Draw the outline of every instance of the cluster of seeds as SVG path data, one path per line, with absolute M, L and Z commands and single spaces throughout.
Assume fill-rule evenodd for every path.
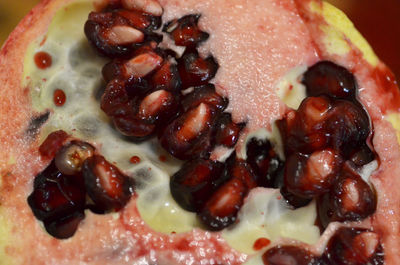
M 101 214 L 120 210 L 128 202 L 133 192 L 133 180 L 122 173 L 102 156 L 96 153 L 95 148 L 88 143 L 73 139 L 63 131 L 56 131 L 49 135 L 40 147 L 40 154 L 45 158 L 53 158 L 49 166 L 35 177 L 33 191 L 28 198 L 28 203 L 37 219 L 42 221 L 48 233 L 57 238 L 64 239 L 73 236 L 77 229 L 79 224 L 85 217 L 84 210 L 89 209 L 96 213 Z
M 162 38 L 156 31 L 161 28 L 161 13 L 150 13 L 128 5 L 126 1 L 114 2 L 101 11 L 91 13 L 85 27 L 86 36 L 95 48 L 102 54 L 114 60 L 104 66 L 102 72 L 107 85 L 101 100 L 100 108 L 111 118 L 116 129 L 122 134 L 135 141 L 141 141 L 157 136 L 162 147 L 175 157 L 186 162 L 182 167 L 171 179 L 171 189 L 173 197 L 184 209 L 196 212 L 207 227 L 213 230 L 220 230 L 234 222 L 245 197 L 250 189 L 257 186 L 256 178 L 247 163 L 236 158 L 235 153 L 225 164 L 208 159 L 215 146 L 222 146 L 233 149 L 245 124 L 237 124 L 232 121 L 230 114 L 224 111 L 229 101 L 216 93 L 214 85 L 208 82 L 217 74 L 218 64 L 212 55 L 204 59 L 197 51 L 198 45 L 208 39 L 209 34 L 200 30 L 198 26 L 200 15 L 196 14 L 188 15 L 165 24 L 161 30 L 174 40 L 175 45 L 184 47 L 184 52 L 179 55 L 170 49 L 162 49 L 158 45 Z
M 219 95 L 210 80 L 214 78 L 219 67 L 213 56 L 202 58 L 197 49 L 198 45 L 208 39 L 209 34 L 200 30 L 198 23 L 201 15 L 193 14 L 168 22 L 162 27 L 162 7 L 154 0 L 112 0 L 100 11 L 91 13 L 85 25 L 85 35 L 99 53 L 111 59 L 103 68 L 102 73 L 107 85 L 101 99 L 100 107 L 110 118 L 114 126 L 120 133 L 134 141 L 143 141 L 156 136 L 161 146 L 175 157 L 186 162 L 170 179 L 171 194 L 182 208 L 196 213 L 207 229 L 220 230 L 234 223 L 249 191 L 256 187 L 279 188 L 284 198 L 295 208 L 304 206 L 316 198 L 318 209 L 318 223 L 323 230 L 332 221 L 359 221 L 374 213 L 376 206 L 376 196 L 372 187 L 357 173 L 360 168 L 376 158 L 367 141 L 372 132 L 368 115 L 357 99 L 357 85 L 353 75 L 346 69 L 328 61 L 320 62 L 309 68 L 302 78 L 308 95 L 297 110 L 290 111 L 285 118 L 277 122 L 284 144 L 285 163 L 280 159 L 270 141 L 254 138 L 247 142 L 247 160 L 237 158 L 235 150 L 225 162 L 211 160 L 210 155 L 216 146 L 234 149 L 241 132 L 246 125 L 233 122 L 230 113 L 225 112 L 229 100 Z M 71 139 L 66 133 L 59 131 L 50 134 L 39 150 L 43 156 L 53 159 L 50 165 L 35 178 L 34 190 L 27 200 L 35 216 L 42 221 L 50 234 L 58 238 L 67 238 L 74 234 L 80 221 L 84 218 L 84 210 L 89 209 L 97 213 L 105 213 L 122 209 L 133 193 L 133 182 L 103 157 L 90 144 Z M 267 251 L 263 256 L 264 264 L 276 264 L 285 259 L 294 259 L 299 264 L 381 264 L 383 259 L 379 236 L 371 231 L 353 228 L 342 228 L 329 242 L 325 252 L 320 258 L 295 246 L 278 246 Z M 163 38 L 160 29 L 177 44 L 185 49 L 180 55 L 172 50 L 158 47 Z
M 264 264 L 269 265 L 286 265 L 290 264 L 303 265 L 364 265 L 368 264 L 375 265 L 382 265 L 384 261 L 382 246 L 378 235 L 371 231 L 361 228 L 352 228 L 342 227 L 332 236 L 321 256 L 316 255 L 300 247 L 290 245 L 274 247 L 265 252 L 262 257 Z

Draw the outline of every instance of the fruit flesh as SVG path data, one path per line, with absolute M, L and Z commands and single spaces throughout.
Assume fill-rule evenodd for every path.
M 23 184 L 25 180 L 31 180 L 32 176 L 27 175 L 26 172 L 38 172 L 44 168 L 45 161 L 38 161 L 38 157 L 34 150 L 37 145 L 37 141 L 31 144 L 30 140 L 24 137 L 22 132 L 25 124 L 27 124 L 29 115 L 24 114 L 31 114 L 29 99 L 23 91 L 23 89 L 11 89 L 13 88 L 21 88 L 20 79 L 13 80 L 7 79 L 3 73 L 0 77 L 1 84 L 6 84 L 6 89 L 3 88 L 0 93 L 3 98 L 16 100 L 16 102 L 6 101 L 1 103 L 1 107 L 2 113 L 8 113 L 0 116 L 0 122 L 5 129 L 0 133 L 0 138 L 4 144 L 4 149 L 2 149 L 1 164 L 1 169 L 3 178 L 2 189 L 6 189 L 14 188 L 10 197 L 4 201 L 2 210 L 7 217 L 13 216 L 12 221 L 17 217 L 12 214 L 14 208 L 23 210 L 25 206 L 21 205 L 11 206 L 12 196 L 19 194 L 26 194 L 31 185 Z M 390 227 L 391 221 L 397 221 L 385 216 L 393 207 L 398 201 L 398 197 L 388 188 L 392 185 L 398 185 L 397 181 L 390 176 L 389 172 L 399 170 L 391 161 L 397 161 L 400 157 L 398 149 L 393 150 L 391 145 L 396 142 L 396 134 L 390 124 L 382 119 L 383 110 L 379 109 L 383 104 L 376 106 L 372 104 L 372 100 L 375 95 L 371 88 L 374 88 L 374 81 L 366 74 L 367 70 L 362 70 L 364 73 L 356 67 L 356 73 L 361 82 L 360 83 L 363 89 L 361 95 L 361 99 L 369 111 L 374 121 L 376 137 L 374 139 L 376 149 L 383 159 L 380 169 L 381 173 L 374 178 L 374 183 L 378 190 L 383 190 L 388 192 L 383 195 L 392 200 L 388 201 L 383 197 L 380 202 L 381 204 L 377 213 L 380 217 L 374 222 L 381 222 L 376 228 L 385 235 L 393 234 L 393 236 L 386 236 L 385 239 L 395 250 L 397 242 L 394 237 L 398 234 L 396 226 Z M 12 36 L 2 53 L 0 61 L 2 65 L 11 65 L 10 69 L 1 72 L 18 76 L 22 76 L 21 70 L 22 55 L 17 55 L 30 40 L 44 32 L 49 20 L 37 22 L 32 16 L 30 22 L 36 25 L 22 37 L 16 38 L 18 31 Z M 272 88 L 267 88 L 268 94 L 266 98 L 273 103 L 267 113 L 274 117 L 285 110 L 283 103 L 278 100 L 273 92 Z M 124 224 L 128 223 L 128 227 L 141 221 L 136 215 L 137 211 L 135 205 L 131 205 L 125 211 L 131 215 L 125 216 L 121 219 L 128 220 Z M 114 223 L 116 222 L 110 217 L 105 217 L 102 222 L 99 230 L 114 228 L 120 231 L 127 231 Z M 122 242 L 121 245 L 131 246 L 131 241 L 120 237 L 114 238 L 109 234 L 97 236 L 113 243 Z M 19 227 L 31 227 L 31 223 L 35 221 L 29 217 L 25 216 L 19 221 Z M 74 256 L 69 250 L 64 254 L 56 254 L 52 259 L 55 263 L 57 259 L 63 259 L 65 256 L 70 254 L 73 259 L 78 260 L 80 257 Z M 59 1 L 53 1 L 51 5 L 46 2 L 51 8 L 46 12 L 52 12 L 60 7 L 63 2 Z M 82 242 L 96 236 L 97 234 L 87 235 L 82 234 L 75 240 Z M 199 240 L 205 240 L 204 235 L 199 232 L 195 232 L 190 239 Z M 96 216 L 89 217 L 86 226 L 89 227 L 99 221 Z M 42 248 L 49 248 L 51 244 L 51 240 L 43 239 Z M 110 255 L 111 251 L 110 246 L 100 246 L 100 249 Z M 245 256 L 236 253 L 236 257 L 238 262 L 245 260 Z M 347 66 L 351 66 L 355 62 L 340 58 Z M 40 227 L 35 226 L 35 231 L 36 235 L 41 235 Z M 13 257 L 18 255 L 18 250 L 14 250 L 14 254 L 11 248 L 9 251 Z M 211 32 L 219 32 L 212 25 L 208 25 Z M 44 257 L 44 253 L 35 257 L 38 262 Z M 13 121 L 6 120 L 6 116 L 11 116 L 16 117 Z M 182 236 L 177 236 L 176 242 L 183 242 Z M 157 250 L 157 241 L 149 245 Z M 224 246 L 220 251 L 230 252 L 228 247 Z M 12 55 L 13 60 L 5 59 L 6 50 L 8 53 L 7 58 Z M 32 152 L 26 152 L 27 146 L 32 147 Z M 294 6 L 290 4 L 286 7 L 290 11 Z M 15 166 L 10 165 L 14 161 L 11 158 L 14 153 Z M 152 231 L 146 227 L 139 227 L 146 231 Z M 10 180 L 17 179 L 19 186 Z M 94 263 L 101 263 L 101 260 L 94 259 Z M 150 246 L 142 246 L 137 249 L 145 249 Z M 99 253 L 87 253 L 89 259 L 90 254 L 94 255 Z M 169 256 L 170 254 L 162 253 L 161 256 Z M 229 90 L 224 86 L 222 92 Z M 207 50 L 207 45 L 213 46 L 210 43 L 203 47 Z M 178 248 L 178 246 L 172 246 L 172 250 Z M 228 73 L 220 73 L 218 74 L 224 76 Z M 16 238 L 13 240 L 18 240 L 18 234 L 15 234 Z M 158 239 L 162 240 L 165 237 L 159 236 Z M 23 158 L 17 153 L 24 154 Z M 244 80 L 251 80 L 247 76 Z M 27 242 L 34 242 L 34 240 L 27 240 Z M 89 250 L 82 245 L 82 249 Z M 24 26 L 30 21 L 26 20 Z M 247 89 L 255 89 L 252 87 L 247 87 Z M 265 72 L 259 72 L 261 76 Z M 259 85 L 259 79 L 255 86 Z M 231 102 L 236 101 L 232 97 Z M 64 247 L 69 243 L 63 243 Z M 248 49 L 243 51 L 249 53 Z M 298 19 L 298 15 L 293 16 Z M 242 75 L 236 73 L 238 77 Z M 218 75 L 216 79 L 218 85 Z M 15 140 L 20 138 L 20 142 Z M 390 264 L 390 254 L 388 264 Z M 11 93 L 4 97 L 7 93 Z M 388 148 L 391 152 L 387 152 Z M 135 252 L 134 255 L 139 253 Z

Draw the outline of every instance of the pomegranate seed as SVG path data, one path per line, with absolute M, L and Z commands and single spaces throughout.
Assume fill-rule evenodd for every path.
M 356 94 L 356 87 L 357 87 L 355 79 L 352 73 L 351 73 L 346 69 L 340 66 L 328 61 L 321 61 L 310 67 L 304 75 L 302 82 L 306 87 L 308 96 L 316 96 L 325 95 L 337 98 L 346 99 L 352 100 Z
M 139 77 L 143 77 L 145 76 L 156 69 L 162 64 L 163 60 L 160 56 L 152 52 L 147 53 L 141 54 L 135 57 L 124 64 L 124 71 L 125 76 L 132 76 L 137 78 Z
M 161 6 L 158 2 L 157 0 L 121 0 L 121 2 L 124 8 L 134 10 L 140 10 L 153 15 L 156 16 L 161 16 L 163 12 L 163 10 Z
M 232 178 L 218 189 L 205 204 L 203 210 L 199 214 L 200 220 L 211 230 L 221 230 L 235 222 L 237 214 L 243 203 L 245 197 L 249 191 L 246 183 L 239 178 Z
M 233 122 L 231 118 L 231 114 L 227 113 L 222 113 L 220 117 L 218 119 L 216 127 L 216 133 L 215 137 L 216 145 L 221 145 L 225 146 L 229 148 L 233 148 L 236 144 L 239 138 L 240 131 L 245 127 L 244 123 L 237 124 Z
M 39 149 L 40 155 L 46 158 L 53 158 L 61 147 L 62 147 L 69 137 L 69 135 L 64 131 L 60 130 L 58 131 L 52 132 L 52 133 L 48 135 L 44 142 L 40 145 Z
M 102 73 L 104 80 L 108 83 L 114 79 L 119 78 L 117 77 L 122 77 L 122 66 L 121 68 L 122 63 L 119 61 L 113 61 L 104 65 L 102 69 Z
M 243 204 L 244 200 L 250 190 L 257 186 L 257 180 L 249 165 L 243 160 L 236 158 L 236 154 L 234 152 L 227 160 L 225 163 L 225 171 L 222 177 L 215 180 L 215 186 L 220 188 L 208 199 L 201 212 L 198 213 L 201 220 L 210 230 L 220 230 L 235 222 L 238 212 Z
M 181 115 L 170 123 L 159 135 L 159 139 L 162 146 L 171 154 L 179 159 L 185 160 L 189 159 L 193 159 L 197 157 L 207 157 L 212 148 L 211 135 L 216 114 L 212 110 L 209 105 L 203 103 L 195 108 Z
M 279 158 L 273 149 L 269 141 L 255 138 L 251 138 L 247 144 L 246 149 L 247 157 L 246 161 L 248 162 L 251 167 L 253 171 L 257 176 L 259 185 L 264 187 L 279 188 L 276 184 L 277 177 L 279 172 L 283 166 Z
M 70 216 L 83 215 L 86 193 L 81 176 L 68 176 L 61 173 L 56 167 L 53 160 L 52 163 L 42 172 L 35 177 L 34 185 L 34 189 L 27 199 L 29 206 L 37 219 L 43 221 L 46 229 L 51 235 L 57 238 L 64 238 L 72 236 L 75 232 L 77 226 L 81 219 L 78 221 L 67 218 Z M 63 222 L 64 227 L 69 227 L 68 231 L 63 232 L 52 225 L 58 222 Z
M 105 91 L 101 99 L 101 104 L 100 106 L 103 111 L 108 115 L 113 116 L 113 115 L 117 115 L 120 110 L 121 107 L 127 105 L 130 99 L 127 92 L 125 88 L 125 83 L 120 80 L 116 79 L 116 80 L 111 81 L 107 86 Z
M 157 120 L 160 115 L 165 116 L 171 116 L 166 114 L 169 110 L 173 112 L 177 110 L 173 107 L 177 105 L 175 99 L 171 93 L 164 90 L 158 90 L 146 96 L 140 103 L 138 117 L 147 120 Z
M 154 90 L 160 90 L 162 89 L 175 93 L 179 92 L 181 88 L 181 82 L 176 64 L 166 61 L 161 67 L 160 69 L 153 74 L 150 80 L 150 83 Z
M 63 90 L 59 89 L 57 89 L 54 91 L 53 98 L 54 104 L 58 107 L 60 107 L 64 105 L 66 101 L 66 96 Z
M 156 30 L 160 27 L 161 23 L 161 18 L 154 16 L 135 10 L 119 10 L 115 13 L 122 17 L 126 19 L 129 25 L 139 30 Z
M 119 57 L 124 57 L 128 55 L 132 52 L 133 48 L 128 46 L 120 45 L 111 45 L 108 41 L 104 35 L 104 31 L 103 27 L 99 23 L 89 20 L 85 23 L 84 30 L 85 34 L 87 38 L 90 42 L 100 53 L 104 55 L 112 58 Z
M 78 228 L 79 223 L 84 219 L 85 215 L 83 211 L 81 212 L 75 212 L 70 215 L 61 218 L 56 220 L 48 221 L 44 222 L 45 228 L 48 233 L 54 237 L 60 239 L 66 239 L 72 237 L 75 233 Z
M 350 155 L 361 146 L 365 145 L 366 140 L 370 133 L 370 123 L 368 115 L 361 105 L 343 100 L 337 100 L 333 107 L 326 125 L 326 129 L 330 135 L 331 146 L 341 154 L 345 158 L 349 158 Z
M 123 208 L 130 198 L 132 193 L 132 180 L 120 172 L 118 168 L 106 161 L 104 157 L 95 154 L 94 156 L 90 157 L 84 162 L 82 170 L 88 195 L 89 195 L 98 208 L 105 210 L 103 211 L 118 210 Z
M 384 259 L 383 250 L 381 245 L 379 236 L 375 233 L 362 228 L 350 228 L 342 227 L 337 231 L 329 241 L 323 256 L 330 264 L 345 265 L 362 265 L 369 264 L 380 265 L 384 263 Z
M 89 157 L 93 156 L 95 149 L 93 146 L 87 143 L 79 141 L 72 141 L 67 145 L 60 149 L 57 153 L 55 157 L 55 164 L 58 169 L 64 174 L 69 175 L 74 175 L 78 174 L 81 170 L 83 162 Z
M 299 153 L 294 154 L 289 157 L 286 162 L 285 167 L 284 181 L 288 191 L 299 197 L 311 198 L 324 193 L 328 191 L 338 174 L 338 171 L 341 165 L 341 158 L 332 150 L 327 149 L 315 152 L 310 155 L 306 155 Z
M 280 192 L 283 197 L 289 205 L 293 206 L 295 209 L 298 208 L 308 205 L 311 201 L 313 199 L 304 197 L 294 195 L 294 194 L 289 192 L 285 186 L 283 186 L 282 188 L 281 186 Z
M 296 246 L 292 246 L 286 245 L 288 246 L 279 246 L 272 248 L 268 250 L 262 255 L 262 259 L 265 265 L 309 265 L 313 264 L 317 259 L 314 254 L 302 248 Z
M 196 107 L 202 103 L 206 104 L 214 109 L 218 111 L 222 111 L 226 108 L 228 104 L 228 100 L 222 97 L 216 93 L 214 85 L 210 84 L 195 87 L 193 91 L 185 96 L 181 102 L 183 109 L 185 112 L 195 107 Z
M 194 86 L 204 85 L 214 77 L 219 67 L 215 59 L 211 56 L 205 59 L 201 58 L 197 52 L 190 52 L 185 54 L 178 60 L 178 68 L 180 76 L 182 81 L 182 85 L 183 89 L 185 89 Z
M 109 31 L 106 31 L 105 36 L 108 40 L 108 42 L 112 45 L 125 45 L 133 43 L 137 43 L 142 42 L 144 38 L 144 34 L 140 31 L 132 27 L 128 26 L 114 26 L 111 28 L 107 30 Z
M 156 125 L 154 124 L 148 123 L 132 114 L 125 115 L 119 115 L 113 117 L 113 121 L 115 126 L 120 133 L 126 136 L 129 136 L 132 140 L 137 141 L 142 141 L 147 139 L 153 135 L 156 129 Z
M 174 40 L 176 45 L 181 46 L 185 46 L 190 48 L 194 48 L 196 46 L 200 43 L 208 39 L 209 38 L 209 34 L 200 30 L 198 26 L 198 21 L 200 18 L 200 14 L 192 14 L 183 17 L 177 20 L 174 20 L 168 23 L 164 26 L 163 30 L 171 35 Z
M 331 221 L 356 221 L 364 219 L 374 213 L 376 209 L 376 197 L 375 193 L 367 183 L 361 179 L 361 177 L 350 172 L 346 171 L 342 171 L 342 176 L 335 183 L 332 187 L 330 192 L 321 197 L 317 202 L 319 216 L 322 227 L 326 227 Z
M 51 55 L 46 52 L 45 52 L 41 51 L 43 52 L 38 52 L 34 55 L 34 59 L 35 63 L 38 68 L 43 70 L 48 68 L 51 67 L 52 63 L 52 59 Z
M 216 189 L 223 172 L 224 167 L 222 163 L 214 161 L 202 159 L 196 159 L 187 162 L 182 166 L 180 170 L 173 175 L 170 182 L 170 186 L 171 194 L 179 205 L 186 210 L 195 212 L 199 212 L 205 203 L 211 196 Z
M 352 154 L 352 155 L 349 160 L 353 162 L 357 167 L 360 167 L 365 165 L 371 162 L 375 159 L 375 155 L 367 145 L 365 143 L 359 150 Z

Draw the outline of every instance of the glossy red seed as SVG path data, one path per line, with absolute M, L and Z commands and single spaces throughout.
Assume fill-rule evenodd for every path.
M 342 171 L 340 178 L 335 183 L 332 187 L 330 192 L 326 194 L 317 200 L 318 213 L 321 225 L 325 228 L 331 221 L 359 221 L 369 216 L 375 212 L 376 208 L 376 195 L 373 189 L 359 176 L 356 173 L 347 171 Z
M 150 78 L 150 83 L 151 87 L 155 90 L 166 90 L 172 92 L 177 93 L 180 91 L 181 87 L 181 82 L 177 67 L 177 65 L 172 63 L 168 61 L 166 61 Z
M 60 89 L 56 89 L 54 92 L 53 96 L 53 100 L 54 104 L 58 107 L 60 107 L 64 105 L 66 101 L 66 96 L 64 91 Z
M 202 159 L 197 159 L 186 162 L 180 170 L 171 177 L 170 186 L 171 194 L 179 205 L 183 208 L 189 211 L 199 212 L 205 203 L 211 196 L 218 186 L 221 181 L 223 169 L 223 164 L 218 162 Z
M 232 178 L 218 189 L 205 204 L 203 210 L 199 214 L 200 219 L 204 225 L 206 225 L 208 229 L 213 230 L 221 230 L 235 222 L 237 217 L 237 213 L 243 204 L 244 198 L 247 194 L 249 190 L 246 184 L 239 178 Z
M 83 162 L 89 157 L 91 157 L 94 153 L 95 149 L 91 144 L 80 141 L 73 141 L 68 144 L 62 147 L 57 153 L 54 160 L 56 166 L 63 174 L 70 175 L 75 175 L 80 173 Z
M 76 232 L 81 221 L 84 219 L 85 215 L 83 211 L 78 211 L 69 215 L 56 220 L 48 221 L 44 222 L 44 225 L 47 232 L 54 237 L 58 239 L 66 239 L 72 237 Z
M 347 69 L 333 63 L 329 61 L 322 61 L 317 63 L 308 69 L 304 75 L 302 82 L 306 87 L 308 96 L 316 96 L 325 95 L 337 98 L 353 100 L 356 94 L 356 87 L 357 87 L 355 79 L 352 73 L 350 73 Z
M 64 131 L 61 130 L 53 132 L 52 133 L 48 135 L 44 142 L 40 145 L 39 149 L 39 153 L 44 157 L 49 158 L 53 158 L 58 151 L 65 143 L 69 137 L 69 135 Z
M 235 146 L 239 138 L 241 130 L 245 127 L 245 123 L 238 124 L 233 122 L 231 118 L 231 114 L 227 113 L 222 113 L 220 117 L 218 119 L 216 123 L 216 130 L 215 139 L 216 145 L 222 145 L 226 147 L 231 148 Z
M 333 183 L 337 178 L 342 161 L 340 157 L 332 149 L 327 149 L 315 152 L 310 155 L 306 155 L 299 153 L 291 155 L 287 160 L 285 165 L 284 180 L 285 186 L 289 192 L 299 197 L 310 198 L 320 195 L 328 191 Z
M 226 108 L 228 104 L 228 99 L 224 98 L 217 93 L 216 93 L 214 85 L 210 84 L 194 87 L 193 91 L 185 95 L 181 102 L 184 113 L 195 107 L 196 107 L 202 103 L 206 104 L 212 108 L 217 111 L 222 111 Z
M 318 259 L 314 254 L 300 247 L 286 245 L 288 246 L 279 246 L 272 248 L 268 250 L 262 255 L 262 259 L 265 265 L 309 265 L 313 264 Z
M 333 235 L 329 241 L 325 251 L 324 252 L 323 257 L 329 264 L 342 265 L 363 265 L 367 264 L 380 265 L 384 263 L 384 258 L 383 249 L 381 244 L 379 235 L 371 231 L 360 228 L 350 228 L 342 227 Z
M 276 184 L 277 179 L 279 171 L 282 169 L 283 165 L 278 156 L 272 147 L 270 142 L 267 139 L 263 140 L 255 138 L 251 138 L 248 142 L 246 146 L 247 161 L 251 167 L 253 171 L 257 176 L 258 181 L 258 185 L 265 187 L 279 188 Z
M 34 56 L 34 61 L 36 65 L 38 68 L 43 70 L 48 68 L 51 67 L 52 63 L 52 59 L 51 55 L 46 52 L 42 52 L 37 52 Z
M 213 146 L 211 137 L 215 120 L 216 114 L 209 105 L 203 103 L 195 108 L 181 115 L 166 126 L 164 130 L 160 132 L 159 137 L 160 142 L 163 148 L 178 159 L 185 160 L 201 157 L 207 157 Z
M 219 67 L 215 59 L 211 56 L 205 59 L 201 58 L 197 52 L 190 52 L 183 55 L 178 61 L 178 68 L 182 83 L 182 88 L 185 89 L 193 86 L 197 86 L 205 84 L 212 79 L 215 75 Z
M 191 48 L 193 48 L 200 43 L 208 39 L 209 34 L 200 30 L 198 26 L 198 21 L 201 15 L 195 14 L 191 14 L 170 22 L 164 26 L 163 30 L 171 35 L 174 40 L 176 45 L 181 46 L 185 46 Z
M 83 165 L 82 170 L 85 182 L 85 186 L 88 194 L 96 206 L 96 207 L 105 211 L 118 210 L 124 207 L 131 197 L 132 191 L 132 180 L 121 172 L 118 168 L 110 163 L 103 157 L 98 155 L 94 155 L 86 160 Z

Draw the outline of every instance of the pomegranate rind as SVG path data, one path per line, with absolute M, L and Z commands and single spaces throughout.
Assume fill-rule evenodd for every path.
M 32 185 L 33 177 L 45 167 L 47 161 L 41 159 L 38 152 L 39 140 L 26 135 L 25 131 L 32 116 L 36 114 L 31 105 L 29 87 L 23 86 L 24 62 L 28 45 L 40 37 L 44 37 L 51 21 L 57 11 L 75 1 L 71 0 L 42 0 L 21 22 L 9 37 L 0 52 L 0 144 L 0 260 L 2 264 L 41 263 L 45 257 L 49 258 L 48 263 L 56 263 L 71 255 L 75 258 L 70 262 L 91 262 L 84 252 L 80 255 L 69 250 L 64 253 L 55 253 L 50 250 L 68 244 L 77 249 L 88 249 L 85 242 L 90 238 L 79 236 L 67 243 L 59 243 L 46 235 L 24 203 Z M 342 13 L 330 5 L 319 1 L 297 1 L 300 14 L 307 22 L 307 26 L 322 58 L 329 59 L 346 67 L 354 72 L 360 85 L 360 99 L 370 114 L 374 130 L 373 144 L 380 159 L 379 169 L 372 174 L 371 178 L 378 195 L 378 205 L 376 213 L 359 225 L 372 228 L 383 237 L 386 264 L 396 264 L 400 257 L 400 223 L 400 216 L 398 208 L 400 196 L 396 189 L 400 184 L 400 179 L 395 177 L 395 173 L 400 171 L 400 115 L 399 106 L 392 102 L 400 102 L 399 91 L 386 91 L 381 88 L 385 83 L 377 76 L 388 71 L 384 65 L 376 57 L 371 48 Z M 102 216 L 100 224 L 93 216 L 89 216 L 85 222 L 97 226 L 98 231 L 93 231 L 92 238 L 111 239 L 99 231 L 116 230 L 130 231 L 115 225 L 115 216 Z M 141 223 L 135 203 L 131 203 L 126 207 L 130 214 L 121 216 L 126 226 Z M 195 230 L 194 232 L 173 236 L 179 242 L 190 244 L 190 240 L 194 241 L 207 238 L 202 231 Z M 225 245 L 216 242 L 215 246 L 222 252 L 234 252 L 232 264 L 239 264 L 245 260 L 246 256 L 231 250 Z M 173 252 L 181 246 L 176 246 L 163 251 L 154 243 L 148 246 L 158 249 L 160 257 L 171 258 Z M 111 252 L 97 253 L 101 257 L 92 263 L 102 264 L 108 255 L 113 255 L 109 246 L 103 246 L 103 250 L 107 249 Z M 161 241 L 169 238 L 156 233 L 144 225 L 134 228 L 143 229 L 143 233 L 152 233 Z M 322 239 L 314 251 L 320 252 L 326 240 Z M 128 243 L 126 236 L 120 234 L 119 242 Z M 281 103 L 279 111 L 284 113 L 285 109 Z M 223 241 L 218 237 L 212 237 L 217 241 Z M 137 246 L 142 250 L 147 247 Z M 192 248 L 187 251 L 196 251 Z M 50 258 L 47 253 L 52 253 Z

